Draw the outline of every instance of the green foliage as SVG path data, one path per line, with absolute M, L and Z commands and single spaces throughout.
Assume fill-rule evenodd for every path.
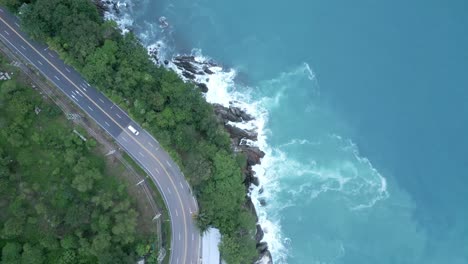
M 2 250 L 1 263 L 134 263 L 139 258 L 136 254 L 137 244 L 143 239 L 142 234 L 137 233 L 138 215 L 123 186 L 103 171 L 103 158 L 95 155 L 92 146 L 86 145 L 64 124 L 65 120 L 57 115 L 52 106 L 43 102 L 39 96 L 30 88 L 23 86 L 13 80 L 0 83 L 0 219 L 0 246 Z M 34 111 L 34 106 L 39 106 L 43 111 L 37 116 Z
M 22 248 L 20 244 L 15 242 L 7 242 L 5 246 L 2 249 L 2 263 L 9 264 L 13 264 L 20 263 L 20 260 Z
M 256 252 L 255 247 L 255 241 L 251 240 L 246 240 L 239 236 L 233 237 L 228 235 L 223 237 L 223 239 L 220 245 L 220 250 L 222 253 L 222 257 L 227 263 L 234 264 L 252 263 L 254 260 L 251 256 L 255 256 Z
M 131 33 L 122 35 L 113 22 L 103 22 L 97 15 L 96 7 L 88 0 L 38 0 L 22 8 L 20 17 L 25 28 L 35 39 L 45 41 L 60 53 L 64 60 L 74 66 L 91 82 L 116 103 L 127 110 L 143 127 L 151 132 L 168 151 L 184 172 L 200 202 L 199 225 L 203 230 L 210 226 L 218 227 L 227 241 L 222 249 L 224 258 L 235 260 L 241 258 L 243 263 L 250 262 L 255 255 L 253 241 L 255 226 L 252 220 L 247 228 L 240 212 L 245 212 L 253 220 L 253 216 L 245 211 L 245 191 L 242 181 L 242 168 L 245 164 L 245 158 L 235 156 L 230 149 L 230 140 L 223 127 L 216 121 L 212 106 L 206 103 L 200 91 L 192 84 L 183 82 L 174 72 L 155 66 L 149 58 L 146 50 Z M 86 173 L 77 173 L 72 181 L 72 186 L 81 195 L 87 194 L 100 179 L 99 174 L 93 171 Z M 115 235 L 128 232 L 123 226 L 117 225 L 105 231 Z M 65 151 L 65 162 L 69 163 L 77 158 L 77 153 Z M 11 137 L 12 144 L 20 145 L 25 144 L 21 138 Z M 253 250 L 246 250 L 246 255 L 237 252 L 246 245 L 251 246 Z M 97 249 L 101 249 L 106 239 L 101 239 L 96 242 Z M 72 223 L 74 218 L 70 216 L 70 224 L 78 224 Z M 89 247 L 93 247 L 93 243 L 89 241 Z M 41 140 L 40 135 L 34 139 Z M 21 125 L 17 129 L 21 132 Z

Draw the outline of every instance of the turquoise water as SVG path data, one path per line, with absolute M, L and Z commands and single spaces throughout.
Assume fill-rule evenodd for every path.
M 259 208 L 275 263 L 381 263 L 468 264 L 468 139 L 468 75 L 466 71 L 468 64 L 468 2 L 419 0 L 369 1 L 305 0 L 281 1 L 133 0 L 126 12 L 133 21 L 133 27 L 147 45 L 162 39 L 166 45 L 166 55 L 191 52 L 193 48 L 223 64 L 225 69 L 233 68 L 237 73 L 234 83 L 229 83 L 229 90 L 249 95 L 247 101 L 265 116 L 264 143 L 268 154 L 258 171 L 266 193 L 253 195 L 266 197 L 267 207 Z M 165 15 L 170 26 L 164 29 L 158 28 L 158 18 Z

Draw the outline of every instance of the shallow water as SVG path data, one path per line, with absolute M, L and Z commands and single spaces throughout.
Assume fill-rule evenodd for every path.
M 196 54 L 210 57 L 223 64 L 225 71 L 210 79 L 208 100 L 227 104 L 231 98 L 243 101 L 239 104 L 258 116 L 255 124 L 261 132 L 259 144 L 267 153 L 261 166 L 255 168 L 266 191 L 260 194 L 254 189 L 253 198 L 265 197 L 268 205 L 257 209 L 276 263 L 468 263 L 468 202 L 467 186 L 468 112 L 467 99 L 468 29 L 467 4 L 463 1 L 363 1 L 344 1 L 306 0 L 280 1 L 134 0 L 123 10 L 129 22 L 146 45 L 162 40 L 164 55 L 169 57 L 176 53 L 189 53 L 197 47 Z M 162 16 L 166 17 L 169 27 L 160 29 L 158 20 Z

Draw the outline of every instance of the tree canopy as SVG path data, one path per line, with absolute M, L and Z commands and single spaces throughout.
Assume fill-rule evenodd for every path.
M 139 215 L 135 209 L 135 202 L 129 198 L 125 186 L 106 173 L 104 159 L 94 151 L 94 144 L 89 144 L 90 140 L 85 142 L 74 133 L 56 107 L 44 102 L 37 93 L 14 80 L 0 82 L 0 233 L 1 263 L 133 263 L 147 252 L 141 251 L 137 252 L 138 245 L 145 244 L 149 234 L 141 234 L 137 229 Z M 34 112 L 37 106 L 42 110 L 38 115 Z

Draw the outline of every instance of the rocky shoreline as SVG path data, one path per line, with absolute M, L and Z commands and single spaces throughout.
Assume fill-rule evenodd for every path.
M 257 141 L 258 134 L 255 130 L 243 129 L 232 124 L 238 123 L 242 123 L 254 120 L 254 117 L 247 113 L 245 110 L 235 106 L 232 101 L 228 107 L 218 104 L 213 104 L 215 114 L 219 122 L 223 124 L 231 139 L 231 148 L 236 153 L 242 153 L 246 156 L 247 164 L 243 170 L 247 199 L 245 206 L 254 214 L 258 223 L 258 218 L 255 207 L 250 198 L 251 185 L 260 186 L 259 180 L 252 168 L 253 166 L 261 164 L 261 159 L 266 155 L 263 151 L 253 144 L 248 144 Z M 202 92 L 206 93 L 209 89 L 204 83 L 195 81 L 198 79 L 209 79 L 211 74 L 215 74 L 209 68 L 218 66 L 213 62 L 198 62 L 194 56 L 181 55 L 172 58 L 171 63 L 176 66 L 186 80 L 193 83 L 200 88 Z M 272 259 L 267 242 L 262 241 L 264 234 L 262 227 L 257 223 L 255 237 L 257 244 L 257 250 L 259 254 L 258 260 L 266 258 L 268 259 L 267 263 L 272 263 Z M 154 52 L 150 53 L 153 59 L 157 60 L 157 49 Z M 264 199 L 259 201 L 261 206 L 267 205 Z M 163 64 L 168 65 L 170 62 L 165 61 Z
M 219 123 L 223 124 L 231 139 L 231 148 L 236 153 L 241 153 L 245 154 L 247 161 L 247 165 L 243 169 L 245 190 L 247 199 L 245 205 L 255 216 L 257 223 L 258 223 L 258 216 L 254 205 L 250 197 L 251 185 L 260 186 L 259 180 L 252 168 L 252 167 L 261 163 L 261 159 L 265 156 L 264 152 L 253 144 L 257 139 L 257 132 L 253 130 L 243 129 L 232 124 L 248 122 L 254 120 L 254 117 L 247 113 L 245 110 L 235 106 L 231 101 L 229 107 L 218 104 L 213 104 L 215 114 Z M 214 61 L 198 61 L 195 56 L 189 55 L 180 55 L 173 57 L 170 61 L 162 59 L 157 55 L 160 47 L 156 45 L 147 50 L 151 58 L 156 64 L 176 70 L 185 81 L 193 83 L 204 93 L 208 92 L 208 86 L 200 80 L 208 81 L 211 75 L 215 74 L 212 68 L 218 66 Z M 257 243 L 256 247 L 259 254 L 258 260 L 255 263 L 259 262 L 271 264 L 273 263 L 267 242 L 262 241 L 264 236 L 264 232 L 261 226 L 257 224 L 255 238 Z M 94 0 L 101 15 L 107 12 L 111 12 L 117 16 L 120 12 L 119 7 L 126 4 L 121 4 L 117 1 L 113 0 Z M 266 200 L 259 201 L 261 206 L 266 205 Z M 264 191 L 260 188 L 260 192 Z

